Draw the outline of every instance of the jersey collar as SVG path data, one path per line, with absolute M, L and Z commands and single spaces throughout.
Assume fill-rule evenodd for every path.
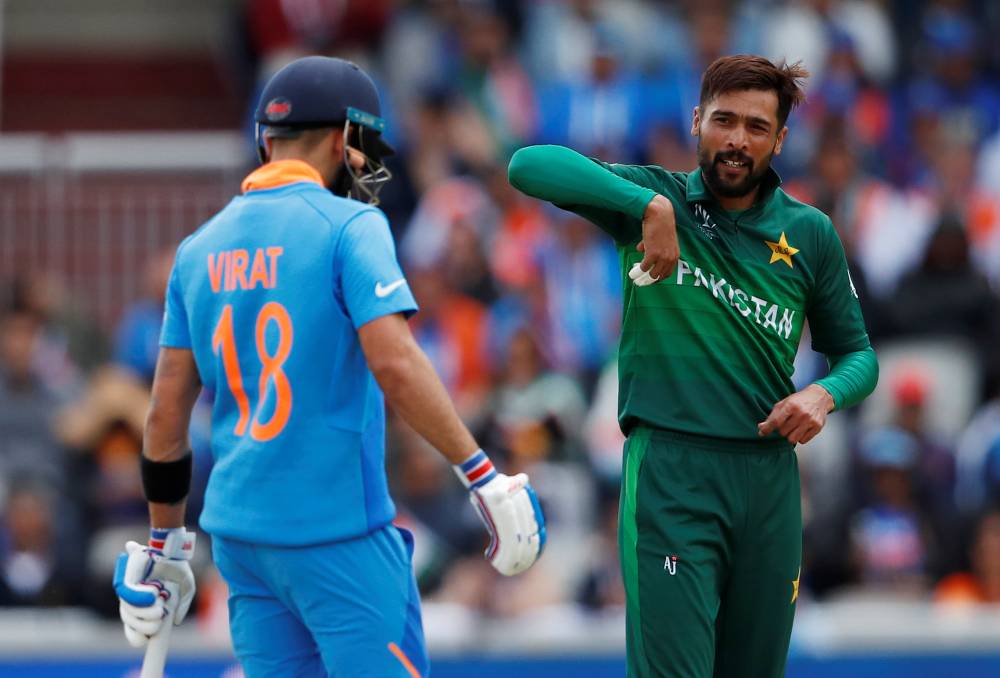
M 241 184 L 242 192 L 247 193 L 252 191 L 276 188 L 299 182 L 310 182 L 323 185 L 322 175 L 314 168 L 305 162 L 300 160 L 289 159 L 270 162 L 256 169 L 247 176 Z
M 700 202 L 715 199 L 707 188 L 703 179 L 700 167 L 688 174 L 686 185 L 686 200 L 690 203 Z M 757 204 L 762 204 L 767 202 L 781 183 L 780 175 L 770 166 L 761 181 L 761 187 Z

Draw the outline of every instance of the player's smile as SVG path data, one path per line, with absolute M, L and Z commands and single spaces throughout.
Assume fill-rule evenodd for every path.
M 722 154 L 717 154 L 715 158 L 714 164 L 716 172 L 720 172 L 723 177 L 734 181 L 743 176 L 745 172 L 753 174 L 754 164 L 752 159 L 742 154 L 730 154 L 724 157 Z

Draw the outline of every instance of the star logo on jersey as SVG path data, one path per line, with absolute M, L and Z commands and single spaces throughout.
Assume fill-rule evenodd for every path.
M 402 278 L 387 285 L 382 285 L 381 281 L 377 282 L 375 288 L 375 295 L 379 298 L 384 298 L 386 297 L 407 282 Z
M 786 239 L 784 232 L 782 232 L 778 242 L 764 241 L 771 251 L 771 257 L 768 263 L 772 264 L 778 261 L 782 261 L 792 268 L 793 266 L 792 257 L 799 252 L 799 249 L 790 246 Z
M 800 567 L 796 578 L 792 582 L 792 587 L 793 589 L 790 604 L 794 604 L 798 598 L 801 573 L 801 567 Z

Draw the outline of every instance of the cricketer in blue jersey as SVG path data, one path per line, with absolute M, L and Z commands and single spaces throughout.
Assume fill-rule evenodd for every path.
M 142 478 L 152 517 L 149 544 L 129 543 L 118 561 L 114 580 L 127 639 L 138 647 L 159 631 L 166 611 L 167 581 L 178 585 L 175 622 L 184 619 L 195 589 L 189 564 L 195 537 L 182 526 L 192 464 L 186 435 L 191 409 L 202 386 L 214 393 L 212 443 L 214 462 L 199 523 L 212 537 L 213 559 L 229 587 L 230 626 L 235 651 L 247 676 L 425 676 L 429 672 L 412 563 L 412 536 L 391 524 L 395 514 L 384 471 L 385 400 L 453 464 L 491 536 L 486 558 L 503 574 L 521 573 L 537 559 L 545 540 L 544 520 L 526 475 L 500 475 L 460 420 L 433 368 L 410 334 L 405 318 L 418 309 L 399 265 L 385 215 L 374 206 L 380 186 L 390 178 L 380 159 L 392 150 L 381 138 L 382 123 L 375 84 L 357 66 L 338 59 L 308 56 L 279 71 L 265 88 L 257 112 L 263 165 L 244 180 L 241 195 L 180 244 L 168 287 L 160 350 L 142 456 Z

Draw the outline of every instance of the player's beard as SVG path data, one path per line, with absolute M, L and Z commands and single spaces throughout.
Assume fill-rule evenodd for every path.
M 774 148 L 761 162 L 758 169 L 752 158 L 738 151 L 720 152 L 710 157 L 709 152 L 703 147 L 699 137 L 697 149 L 698 162 L 704 181 L 715 196 L 727 198 L 739 198 L 745 196 L 758 187 L 768 169 L 774 152 Z M 721 177 L 718 167 L 726 160 L 735 160 L 746 164 L 747 173 L 744 178 L 735 182 L 728 182 Z
M 342 197 L 352 197 L 352 191 L 354 184 L 354 180 L 350 172 L 343 165 L 337 168 L 336 175 L 327 187 L 333 194 Z

